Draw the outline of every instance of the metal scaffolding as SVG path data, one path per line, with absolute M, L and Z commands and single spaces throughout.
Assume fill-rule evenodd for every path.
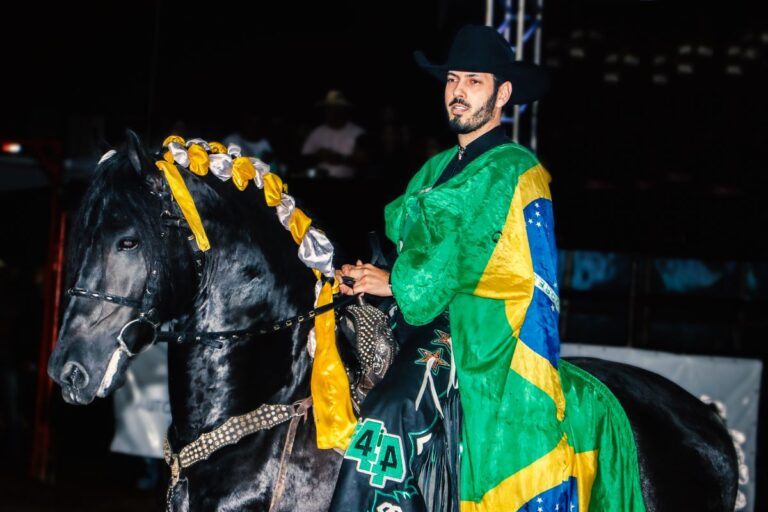
M 496 28 L 511 44 L 517 60 L 524 60 L 538 64 L 541 63 L 543 0 L 486 0 L 486 13 L 485 24 Z M 528 105 L 518 105 L 506 108 L 501 123 L 512 125 L 512 137 L 515 141 L 536 151 L 537 147 L 538 111 L 538 102 Z M 497 10 L 497 4 L 503 8 Z

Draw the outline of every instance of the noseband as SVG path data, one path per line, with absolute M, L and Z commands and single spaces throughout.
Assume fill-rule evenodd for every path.
M 116 338 L 118 343 L 117 349 L 125 354 L 130 358 L 147 349 L 157 342 L 159 335 L 158 328 L 160 323 L 157 317 L 157 311 L 154 305 L 154 296 L 159 278 L 157 269 L 151 269 L 149 275 L 142 298 L 138 300 L 105 292 L 76 287 L 70 288 L 66 293 L 71 297 L 102 301 L 139 310 L 139 316 L 124 324 Z M 139 349 L 129 348 L 125 340 L 126 333 L 131 329 L 140 329 L 143 323 L 151 328 L 152 336 L 149 342 L 141 345 Z

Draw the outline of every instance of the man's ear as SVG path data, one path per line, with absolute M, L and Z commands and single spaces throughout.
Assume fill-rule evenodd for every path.
M 502 108 L 506 105 L 510 98 L 512 94 L 512 85 L 510 81 L 504 81 L 499 87 L 497 94 L 495 108 Z

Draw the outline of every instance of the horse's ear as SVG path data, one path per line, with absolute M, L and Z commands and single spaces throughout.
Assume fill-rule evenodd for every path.
M 134 131 L 127 129 L 126 132 L 128 157 L 135 172 L 145 181 L 151 192 L 158 193 L 162 190 L 162 178 L 160 174 L 157 170 L 152 160 L 148 155 L 142 145 L 138 136 Z
M 132 166 L 136 172 L 143 176 L 149 166 L 150 161 L 141 144 L 139 137 L 134 131 L 127 129 L 126 131 L 128 156 Z

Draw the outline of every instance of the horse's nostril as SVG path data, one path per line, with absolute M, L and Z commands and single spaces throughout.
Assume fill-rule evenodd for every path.
M 81 364 L 73 361 L 69 361 L 64 366 L 60 379 L 63 385 L 66 385 L 76 389 L 84 389 L 88 384 L 90 379 L 88 373 Z

